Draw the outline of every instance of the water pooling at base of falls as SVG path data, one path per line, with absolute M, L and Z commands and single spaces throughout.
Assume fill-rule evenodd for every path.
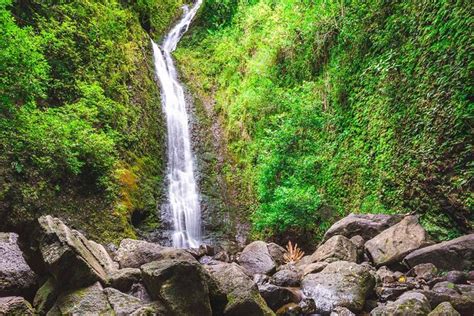
M 177 72 L 171 55 L 182 36 L 188 29 L 190 24 L 203 0 L 198 0 L 192 8 L 184 7 L 184 14 L 180 21 L 171 30 L 164 39 L 161 47 L 152 41 L 155 69 L 160 84 L 162 103 L 167 122 L 167 150 L 168 168 L 167 173 L 169 205 L 173 216 L 173 246 L 180 248 L 197 248 L 201 241 L 201 213 L 198 190 L 194 173 L 194 166 L 191 146 L 188 116 L 183 88 L 177 78 Z

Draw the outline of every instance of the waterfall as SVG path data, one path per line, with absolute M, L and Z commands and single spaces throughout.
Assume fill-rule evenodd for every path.
M 180 248 L 190 247 L 195 248 L 199 246 L 201 239 L 201 213 L 197 186 L 194 174 L 193 157 L 191 149 L 190 136 L 186 103 L 182 86 L 177 78 L 177 72 L 171 55 L 182 36 L 187 30 L 203 0 L 198 0 L 190 10 L 186 5 L 184 9 L 184 14 L 180 21 L 171 30 L 165 38 L 160 48 L 156 43 L 152 41 L 156 74 L 160 83 L 162 102 L 167 121 L 167 148 L 168 168 L 167 173 L 169 205 L 173 216 L 173 246 Z

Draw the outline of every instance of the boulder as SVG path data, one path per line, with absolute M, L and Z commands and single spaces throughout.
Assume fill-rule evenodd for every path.
M 306 265 L 304 265 L 300 267 L 303 271 L 303 275 L 306 275 L 312 273 L 317 273 L 323 270 L 328 264 L 327 262 L 316 262 Z
M 142 240 L 124 239 L 121 242 L 118 250 L 115 255 L 115 259 L 119 264 L 121 268 L 140 268 L 142 265 L 153 261 L 167 259 L 183 259 L 193 261 L 196 259 L 187 251 L 182 249 L 177 249 L 169 247 L 164 247 L 156 243 L 147 242 Z
M 453 271 L 448 271 L 445 277 L 446 279 L 446 281 L 456 284 L 461 284 L 466 282 L 467 280 L 467 273 L 460 271 L 453 270 Z
M 425 264 L 420 264 L 415 266 L 412 270 L 417 279 L 430 280 L 436 277 L 438 272 L 436 266 L 431 263 L 423 263 Z
M 38 313 L 42 315 L 46 314 L 51 308 L 53 306 L 58 295 L 58 292 L 56 288 L 56 283 L 54 278 L 50 277 L 38 290 L 35 296 L 33 301 L 33 305 Z
M 375 284 L 375 279 L 370 270 L 366 267 L 352 262 L 344 261 L 337 261 L 330 264 L 319 273 L 306 275 L 303 279 L 302 286 L 303 293 L 314 300 L 318 313 L 330 313 L 335 307 L 339 306 L 348 308 L 353 312 L 361 311 L 364 306 L 366 296 L 371 292 Z
M 384 230 L 397 223 L 401 220 L 401 216 L 397 215 L 377 214 L 355 214 L 351 213 L 331 226 L 325 234 L 323 240 L 327 240 L 336 235 L 342 235 L 348 238 L 359 235 L 365 240 L 371 239 Z
M 463 315 L 467 315 L 471 316 L 474 309 L 474 285 L 458 285 L 446 281 L 435 284 L 431 290 L 416 290 L 426 296 L 430 302 L 432 306 L 436 306 L 443 302 L 450 302 L 457 311 Z
M 43 216 L 38 219 L 40 231 L 39 238 L 39 247 L 43 260 L 48 271 L 57 280 L 62 281 L 57 285 L 64 289 L 77 288 L 90 285 L 97 281 L 99 281 L 104 284 L 108 283 L 109 274 L 117 268 L 102 246 L 88 240 L 80 233 L 74 230 L 69 229 L 61 220 L 49 216 Z
M 357 262 L 362 262 L 364 258 L 365 252 L 364 254 L 364 250 L 365 240 L 359 235 L 357 235 L 352 237 L 351 236 L 350 241 L 356 246 L 357 252 Z
M 129 291 L 133 284 L 138 283 L 141 279 L 141 270 L 134 268 L 122 268 L 124 269 L 119 269 L 114 272 L 110 276 L 110 286 L 123 292 Z
M 226 293 L 229 301 L 225 308 L 223 315 L 229 316 L 250 315 L 273 315 L 273 313 L 266 304 L 264 300 L 261 296 L 256 285 L 248 276 L 242 267 L 234 263 L 222 263 L 218 265 L 206 266 L 207 269 L 216 280 L 223 292 Z
M 381 306 L 377 307 L 371 311 L 370 315 L 376 316 L 407 315 L 421 315 L 419 316 L 426 315 L 431 311 L 431 307 L 429 301 L 423 294 L 415 292 L 406 292 L 399 297 L 396 301 L 387 303 L 385 306 Z
M 337 307 L 331 312 L 330 316 L 355 316 L 355 314 L 350 311 L 350 310 L 344 307 Z
M 150 303 L 146 303 L 135 297 L 123 293 L 113 288 L 107 288 L 103 290 L 112 308 L 116 315 L 121 316 L 125 316 L 130 315 L 136 312 L 145 308 L 149 310 L 155 315 L 167 315 L 169 314 L 166 310 L 163 304 L 156 302 Z
M 248 273 L 252 275 L 255 274 L 268 274 L 275 270 L 276 266 L 275 262 L 271 256 L 267 247 L 266 243 L 262 241 L 254 241 L 245 247 L 242 252 L 238 260 L 239 265 L 245 268 Z
M 275 243 L 268 243 L 267 245 L 268 251 L 270 255 L 274 262 L 278 265 L 282 265 L 285 263 L 284 259 L 284 255 L 286 252 L 285 248 L 282 247 Z
M 141 267 L 142 275 L 145 285 L 153 299 L 161 299 L 169 309 L 171 314 L 182 315 L 194 315 L 201 316 L 212 315 L 210 300 L 209 289 L 207 282 L 207 273 L 204 269 L 198 262 L 194 261 L 174 259 L 164 259 L 166 260 L 154 261 L 146 264 Z
M 454 270 L 468 270 L 473 267 L 474 257 L 474 234 L 470 234 L 449 241 L 443 242 L 414 251 L 405 257 L 404 262 L 410 267 L 423 263 L 433 263 L 438 269 L 447 271 Z
M 332 262 L 341 260 L 344 261 L 356 262 L 358 257 L 357 248 L 349 239 L 341 235 L 337 235 L 332 237 L 328 240 L 315 251 L 311 256 L 310 262 L 317 262 L 321 261 Z
M 293 290 L 289 288 L 284 287 L 280 287 L 272 284 L 265 284 L 258 287 L 260 294 L 263 298 L 267 304 L 273 311 L 277 311 L 281 307 L 289 303 L 297 303 L 301 300 L 301 296 Z
M 365 247 L 375 265 L 379 266 L 383 265 L 387 265 L 401 261 L 409 253 L 428 244 L 428 235 L 421 225 L 419 224 L 416 216 L 407 216 L 397 224 L 387 229 L 365 243 Z
M 442 302 L 444 303 L 440 303 L 433 311 L 428 314 L 428 316 L 460 316 L 460 313 L 456 311 L 452 305 L 448 302 Z
M 114 311 L 110 305 L 107 297 L 103 290 L 102 285 L 98 282 L 88 287 L 69 291 L 64 293 L 59 296 L 55 304 L 47 314 L 48 316 L 57 315 L 114 315 Z
M 18 244 L 18 235 L 14 233 L 0 233 L 0 296 L 20 295 L 29 296 L 34 293 L 34 289 L 37 284 L 37 276 L 28 265 Z
M 300 270 L 295 267 L 296 268 L 290 269 L 283 269 L 277 272 L 272 276 L 271 281 L 274 284 L 278 286 L 297 287 L 300 285 L 302 274 L 301 270 Z
M 29 302 L 22 297 L 11 296 L 9 297 L 0 297 L 0 315 L 4 315 L 8 316 L 11 315 L 36 315 L 35 311 L 32 307 Z

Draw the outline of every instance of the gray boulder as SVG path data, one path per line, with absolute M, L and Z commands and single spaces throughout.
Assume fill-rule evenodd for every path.
M 201 265 L 195 261 L 172 259 L 165 259 L 167 260 L 155 261 L 146 264 L 141 267 L 142 275 L 145 285 L 153 299 L 159 299 L 163 301 L 172 314 L 181 315 L 192 315 L 201 316 L 212 315 L 207 273 Z
M 282 247 L 275 243 L 268 243 L 267 245 L 268 251 L 270 255 L 274 262 L 278 265 L 282 265 L 285 263 L 284 260 L 284 255 L 286 252 L 285 248 Z
M 110 305 L 107 297 L 103 290 L 102 285 L 98 282 L 88 287 L 70 291 L 64 293 L 59 296 L 55 304 L 47 314 L 48 316 L 63 315 L 115 315 L 113 308 Z
M 468 270 L 473 267 L 474 257 L 474 234 L 470 234 L 449 241 L 443 242 L 414 251 L 406 256 L 404 262 L 410 267 L 423 263 L 433 263 L 438 269 L 447 271 L 452 270 Z
M 442 302 L 444 303 L 440 303 L 433 311 L 428 314 L 428 316 L 460 316 L 460 313 L 456 311 L 452 305 L 448 302 Z
M 436 266 L 431 263 L 424 263 L 422 264 L 416 265 L 412 270 L 417 279 L 430 280 L 436 277 L 438 273 Z
M 245 268 L 248 273 L 252 275 L 255 274 L 268 274 L 275 270 L 276 264 L 270 254 L 266 243 L 262 241 L 254 241 L 245 247 L 242 252 L 238 260 L 239 265 Z
M 400 215 L 372 214 L 355 214 L 351 213 L 331 226 L 324 235 L 324 241 L 336 235 L 342 235 L 348 238 L 359 235 L 365 240 L 371 239 L 384 230 L 397 223 L 402 219 Z
M 345 307 L 355 312 L 363 310 L 366 296 L 373 290 L 375 283 L 375 279 L 370 270 L 366 267 L 352 262 L 342 261 L 337 261 L 330 264 L 319 273 L 306 275 L 303 279 L 302 286 L 303 293 L 314 300 L 318 313 L 330 313 L 337 306 Z
M 271 282 L 276 285 L 280 286 L 293 287 L 297 287 L 300 285 L 302 276 L 302 271 L 299 269 L 295 267 L 291 268 L 293 269 L 284 269 L 280 270 L 273 275 L 271 279 Z
M 11 297 L 0 297 L 0 315 L 6 315 L 4 316 L 15 315 L 36 315 L 35 311 L 32 307 L 28 301 L 27 301 L 22 297 L 9 296 Z
M 310 262 L 312 262 L 327 261 L 325 262 L 344 261 L 357 262 L 358 253 L 357 252 L 357 247 L 349 239 L 341 235 L 337 235 L 332 237 L 328 240 L 315 251 L 311 256 Z
M 428 236 L 423 227 L 419 224 L 416 216 L 407 216 L 397 224 L 387 229 L 365 243 L 365 247 L 375 265 L 379 266 L 383 265 L 387 265 L 401 261 L 406 255 L 415 250 L 428 245 Z
M 117 316 L 127 316 L 132 314 L 137 313 L 141 310 L 148 310 L 154 314 L 152 315 L 169 315 L 164 306 L 158 302 L 146 303 L 135 297 L 123 293 L 115 289 L 111 288 L 107 288 L 103 290 L 113 310 Z
M 140 268 L 142 265 L 153 261 L 167 259 L 184 259 L 192 261 L 196 260 L 190 253 L 185 250 L 172 248 L 168 247 L 164 247 L 156 243 L 153 243 L 141 240 L 127 239 L 121 240 L 121 243 L 115 255 L 115 259 L 119 264 L 121 268 Z
M 436 306 L 443 302 L 450 302 L 455 309 L 462 315 L 467 315 L 471 316 L 474 309 L 474 285 L 458 285 L 446 281 L 435 284 L 431 290 L 416 290 L 426 296 L 430 302 L 432 306 Z
M 228 301 L 223 314 L 227 316 L 252 315 L 258 316 L 261 315 L 273 315 L 273 313 L 259 293 L 258 289 L 255 283 L 251 280 L 242 267 L 234 263 L 223 263 L 218 265 L 206 266 L 207 269 L 215 279 L 222 290 L 227 295 Z
M 114 271 L 117 267 L 108 255 L 104 247 L 94 242 L 89 241 L 80 233 L 74 230 L 69 229 L 61 220 L 53 217 L 49 216 L 43 216 L 38 219 L 40 231 L 39 240 L 39 248 L 46 267 L 49 273 L 54 276 L 56 280 L 61 280 L 59 285 L 64 289 L 76 288 L 86 286 L 98 281 L 104 284 L 108 283 L 109 274 Z
M 385 306 L 381 306 L 377 307 L 371 311 L 370 315 L 375 316 L 381 316 L 404 315 L 411 315 L 415 316 L 418 315 L 422 316 L 426 315 L 431 311 L 431 307 L 429 301 L 423 294 L 415 292 L 406 292 L 399 297 L 396 301 L 387 303 Z
M 323 270 L 328 264 L 327 262 L 314 262 L 316 263 L 311 263 L 307 265 L 300 266 L 300 267 L 303 271 L 303 274 L 304 276 L 311 273 L 317 273 Z
M 114 272 L 110 276 L 110 286 L 123 292 L 129 291 L 133 284 L 138 283 L 141 279 L 141 270 L 134 268 L 122 268 L 124 269 L 119 269 Z
M 19 295 L 24 295 L 29 296 L 34 289 L 37 283 L 37 276 L 28 265 L 23 256 L 23 253 L 20 249 L 18 243 L 18 235 L 14 233 L 0 233 L 0 296 Z

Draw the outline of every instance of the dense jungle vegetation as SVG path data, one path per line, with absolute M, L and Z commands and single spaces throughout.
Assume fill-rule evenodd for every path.
M 472 9 L 467 1 L 324 1 L 293 0 L 227 1 L 210 0 L 206 2 L 196 29 L 181 45 L 176 55 L 186 80 L 200 100 L 215 100 L 216 111 L 223 120 L 229 158 L 225 168 L 227 181 L 238 188 L 236 210 L 242 218 L 252 213 L 253 231 L 256 236 L 283 238 L 293 235 L 313 238 L 321 233 L 337 218 L 350 212 L 401 213 L 415 212 L 421 215 L 422 223 L 436 239 L 450 239 L 473 228 L 473 93 L 472 89 L 473 67 L 472 32 L 474 20 Z
M 279 240 L 289 238 L 306 241 L 317 239 L 332 222 L 351 212 L 390 213 L 419 213 L 426 229 L 437 239 L 448 239 L 473 230 L 473 116 L 473 42 L 474 17 L 470 1 L 306 0 L 206 0 L 196 20 L 175 54 L 184 81 L 199 104 L 211 105 L 222 125 L 225 154 L 222 172 L 230 193 L 220 212 L 232 215 L 232 221 L 245 222 L 251 217 L 253 236 Z M 0 0 L 0 229 L 22 230 L 40 214 L 59 215 L 100 241 L 115 241 L 125 237 L 137 237 L 137 229 L 152 230 L 159 224 L 157 206 L 163 198 L 165 125 L 151 57 L 150 37 L 158 40 L 181 13 L 184 0 L 116 0 L 90 1 Z

